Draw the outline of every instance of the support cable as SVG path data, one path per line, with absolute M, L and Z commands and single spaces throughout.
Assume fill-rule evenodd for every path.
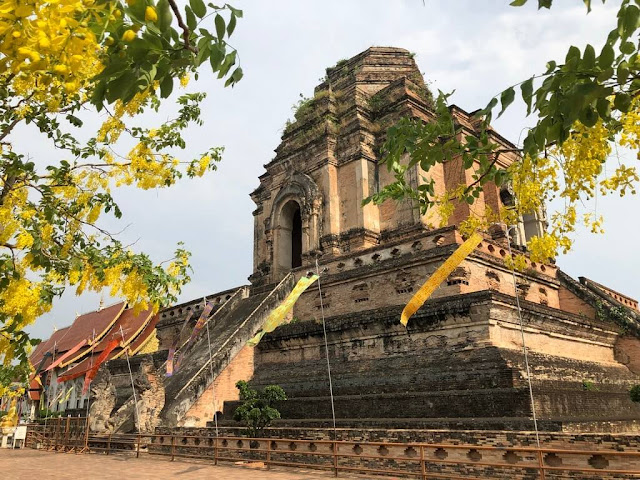
M 47 401 L 45 405 L 46 409 L 45 421 L 44 428 L 45 434 L 46 436 L 47 422 L 47 417 L 49 416 L 51 403 L 51 399 L 49 395 L 47 393 Z M 55 354 L 57 343 L 55 340 L 54 343 L 52 350 L 52 363 L 55 362 Z M 51 381 L 51 376 L 52 378 L 54 372 L 52 370 L 51 374 L 47 375 L 49 379 L 49 385 L 51 386 L 52 382 Z M 45 392 L 43 387 L 43 396 Z
M 212 390 L 213 416 L 216 438 L 219 436 L 218 426 L 216 398 L 215 393 L 215 381 L 213 369 L 213 359 L 211 345 L 209 325 L 209 320 L 213 317 L 209 317 L 206 322 L 207 338 L 208 342 L 209 360 L 210 373 L 212 380 L 211 388 Z M 205 298 L 205 307 L 206 305 L 206 296 Z
M 517 285 L 517 281 L 515 272 L 515 268 L 511 268 L 515 296 L 519 320 L 522 343 L 527 376 L 527 380 L 533 419 L 537 447 L 540 448 L 540 442 L 539 435 L 536 412 L 533 393 L 530 367 L 528 359 L 528 354 L 525 342 L 525 337 L 522 313 L 518 291 Z M 510 257 L 513 260 L 509 230 L 516 227 L 514 226 L 510 227 L 505 224 L 506 228 L 507 244 Z
M 140 433 L 140 419 L 138 409 L 137 399 L 131 367 L 128 353 L 127 346 L 125 346 L 125 353 L 129 371 L 132 388 L 134 401 L 135 411 L 134 409 L 136 428 L 138 433 Z M 125 341 L 123 330 L 121 325 L 120 330 L 123 341 L 123 344 Z
M 93 366 L 93 357 L 95 346 L 95 327 L 93 330 L 92 342 L 91 345 L 92 345 L 89 370 L 90 371 Z M 90 380 L 87 392 L 86 418 L 88 419 L 89 417 L 89 407 L 91 392 L 91 380 Z M 81 393 L 81 399 L 82 397 L 82 391 Z
M 317 257 L 315 261 L 316 267 L 316 273 L 318 277 L 317 281 L 320 300 L 320 304 L 324 339 L 326 359 L 329 384 L 331 406 L 334 436 L 334 441 L 338 440 L 337 439 L 336 419 L 335 412 L 334 399 L 330 363 L 327 336 L 322 293 L 319 267 Z

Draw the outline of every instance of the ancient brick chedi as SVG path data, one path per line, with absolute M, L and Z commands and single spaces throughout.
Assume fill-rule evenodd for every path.
M 387 171 L 379 166 L 380 150 L 387 128 L 404 115 L 429 121 L 432 117 L 431 96 L 410 53 L 398 48 L 372 48 L 327 70 L 327 75 L 310 100 L 302 102 L 251 198 L 255 201 L 254 266 L 250 285 L 208 297 L 220 304 L 209 323 L 212 342 L 211 359 L 205 335 L 186 351 L 181 372 L 166 380 L 161 362 L 187 313 L 203 303 L 198 299 L 163 311 L 157 328 L 160 347 L 145 371 L 155 368 L 161 384 L 149 382 L 161 398 L 145 411 L 157 419 L 148 425 L 204 426 L 216 411 L 223 412 L 222 420 L 231 418 L 235 397 L 234 381 L 249 380 L 254 386 L 280 384 L 290 398 L 280 406 L 284 422 L 290 425 L 324 424 L 331 416 L 321 314 L 325 312 L 336 416 L 340 425 L 381 425 L 401 427 L 530 428 L 531 409 L 515 290 L 519 296 L 532 376 L 534 403 L 542 428 L 635 430 L 640 408 L 629 400 L 629 387 L 640 382 L 640 313 L 634 300 L 587 279 L 574 280 L 553 264 L 528 263 L 526 271 L 513 276 L 504 263 L 509 248 L 505 227 L 497 225 L 472 255 L 455 270 L 405 328 L 399 324 L 400 311 L 424 281 L 463 241 L 455 225 L 468 214 L 468 206 L 459 204 L 445 228 L 435 214 L 421 215 L 410 201 L 362 206 L 362 201 L 391 179 Z M 267 335 L 255 349 L 246 346 L 246 340 L 256 333 L 269 310 L 290 291 L 295 279 L 317 267 L 321 273 L 321 292 L 314 286 L 301 297 L 292 314 L 295 321 Z M 469 180 L 458 162 L 438 166 L 427 174 L 416 167 L 410 172 L 414 187 L 430 175 L 440 192 Z M 511 234 L 512 248 L 525 252 L 526 238 L 545 229 L 543 211 L 524 217 Z M 477 202 L 497 210 L 510 193 L 488 184 Z M 119 384 L 119 406 L 125 405 L 127 394 L 119 367 L 111 363 L 101 385 Z M 455 119 L 468 135 L 476 130 L 471 116 L 459 107 L 451 106 Z M 515 160 L 514 154 L 505 154 L 497 160 L 503 168 Z M 507 147 L 512 145 L 494 131 L 493 140 Z

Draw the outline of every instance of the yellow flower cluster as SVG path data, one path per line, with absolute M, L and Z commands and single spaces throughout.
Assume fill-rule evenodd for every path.
M 548 262 L 550 258 L 554 258 L 557 254 L 558 244 L 558 238 L 554 235 L 545 232 L 542 236 L 533 236 L 528 242 L 528 249 L 530 253 L 530 258 L 532 262 L 544 263 Z
M 513 191 L 517 200 L 517 209 L 522 214 L 530 213 L 539 211 L 544 205 L 544 201 L 560 189 L 557 179 L 557 166 L 550 157 L 542 157 L 534 159 L 526 155 L 521 160 L 512 164 L 509 168 L 511 174 Z
M 607 193 L 617 191 L 621 197 L 625 195 L 629 189 L 631 194 L 636 194 L 636 185 L 640 180 L 640 178 L 635 167 L 627 167 L 623 164 L 616 168 L 615 172 L 609 177 L 600 182 L 600 190 L 603 195 L 607 195 Z
M 125 127 L 122 118 L 126 115 L 133 117 L 142 111 L 148 102 L 151 91 L 150 89 L 146 89 L 138 93 L 125 105 L 121 100 L 117 100 L 115 104 L 114 113 L 108 117 L 99 130 L 97 137 L 97 141 L 112 144 L 117 142 Z
M 620 139 L 620 145 L 626 147 L 636 150 L 638 160 L 640 160 L 640 96 L 636 96 L 632 102 L 629 111 L 623 114 L 620 119 L 622 126 L 622 133 Z
M 593 198 L 596 192 L 597 179 L 602 170 L 607 158 L 611 152 L 611 145 L 609 141 L 611 134 L 601 119 L 592 127 L 587 127 L 578 121 L 574 126 L 574 130 L 571 135 L 562 145 L 559 149 L 555 149 L 553 153 L 560 153 L 564 161 L 563 167 L 565 185 L 561 195 L 571 202 L 578 201 L 582 195 L 586 195 L 587 199 Z
M 8 244 L 13 237 L 22 233 L 20 230 L 22 224 L 21 219 L 21 213 L 27 202 L 27 188 L 15 188 L 10 190 L 0 204 L 0 244 Z
M 103 67 L 99 57 L 103 49 L 92 26 L 102 24 L 106 27 L 112 3 L 92 0 L 6 0 L 0 6 L 0 78 L 10 83 L 18 96 L 27 97 L 33 96 L 33 100 L 45 103 L 51 112 L 60 108 L 62 95 L 66 94 L 68 98 L 77 95 Z
M 138 187 L 144 189 L 149 189 L 158 187 L 172 185 L 175 181 L 175 172 L 174 168 L 178 161 L 166 154 L 155 154 L 145 142 L 140 142 L 132 148 L 127 157 L 130 163 L 128 165 L 124 165 L 117 183 L 131 185 L 134 181 Z

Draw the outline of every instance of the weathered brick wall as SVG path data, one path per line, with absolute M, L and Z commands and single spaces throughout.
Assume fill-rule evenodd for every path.
M 638 375 L 640 375 L 640 338 L 630 335 L 626 335 L 618 338 L 616 342 L 614 350 L 615 354 L 615 359 L 626 366 L 633 372 Z
M 339 417 L 353 420 L 373 417 L 390 419 L 390 425 L 407 418 L 422 418 L 518 417 L 530 415 L 526 370 L 523 359 L 519 316 L 512 297 L 486 291 L 431 300 L 411 319 L 408 331 L 397 322 L 402 306 L 382 308 L 327 317 L 326 323 L 336 409 Z M 602 322 L 587 321 L 545 306 L 522 301 L 523 319 L 533 377 L 537 411 L 545 419 L 570 419 L 574 421 L 632 419 L 640 413 L 640 409 L 629 400 L 628 390 L 639 378 L 614 359 L 613 349 L 618 333 Z M 264 338 L 258 348 L 253 385 L 279 384 L 291 398 L 282 405 L 283 418 L 305 420 L 330 418 L 324 344 L 321 323 L 302 320 L 282 327 Z M 344 301 L 338 296 L 326 295 L 324 304 Z M 226 419 L 235 406 L 231 402 L 225 409 Z M 358 290 L 354 294 L 365 295 L 366 291 Z
M 559 289 L 559 308 L 564 311 L 592 319 L 596 318 L 595 310 L 592 306 L 581 299 L 565 288 L 564 287 Z

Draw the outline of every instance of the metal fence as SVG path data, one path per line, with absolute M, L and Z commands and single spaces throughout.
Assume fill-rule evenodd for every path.
M 204 436 L 176 434 L 129 434 L 97 435 L 87 433 L 86 419 L 61 419 L 46 426 L 40 425 L 29 429 L 26 445 L 33 448 L 46 448 L 57 451 L 93 452 L 107 454 L 123 454 L 165 457 L 173 461 L 180 458 L 201 459 L 217 464 L 221 462 L 260 462 L 268 469 L 273 466 L 330 470 L 336 477 L 340 474 L 357 474 L 404 477 L 422 479 L 456 479 L 477 480 L 490 478 L 499 479 L 545 480 L 576 479 L 640 479 L 640 452 L 634 451 L 560 449 L 550 448 L 413 443 L 373 442 L 292 439 L 280 438 L 253 438 L 230 436 Z
M 87 449 L 87 438 L 89 431 L 87 427 L 87 418 L 81 417 L 58 417 L 44 420 L 40 423 L 27 424 L 27 434 L 25 440 L 25 446 L 31 448 L 45 449 L 59 451 L 84 453 Z

